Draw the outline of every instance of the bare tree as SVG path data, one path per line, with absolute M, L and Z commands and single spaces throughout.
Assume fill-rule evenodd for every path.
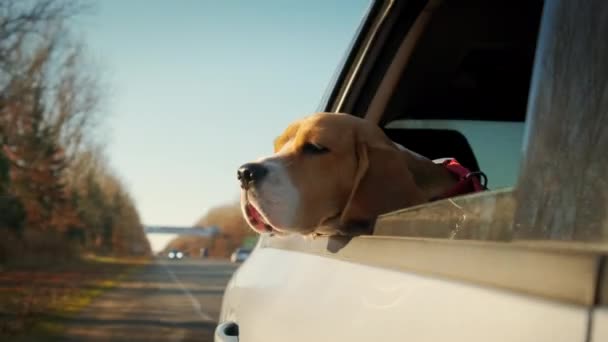
M 75 1 L 41 0 L 36 1 L 22 0 L 2 0 L 0 4 L 0 92 L 5 95 L 15 79 L 19 79 L 22 74 L 27 72 L 28 64 L 23 62 L 28 59 L 28 49 L 36 45 L 42 40 L 46 40 L 49 28 L 54 27 L 58 28 L 65 21 L 81 11 L 85 7 L 80 3 Z
M 82 45 L 71 37 L 65 23 L 83 8 L 82 2 L 53 0 L 26 1 L 6 0 L 0 3 L 0 95 L 0 116 L 10 145 L 10 136 L 20 132 L 31 123 L 32 118 L 27 113 L 40 112 L 40 117 L 36 128 L 61 145 L 68 159 L 72 159 L 81 144 L 87 138 L 95 135 L 88 133 L 97 121 L 100 88 L 95 74 L 88 68 L 87 61 Z

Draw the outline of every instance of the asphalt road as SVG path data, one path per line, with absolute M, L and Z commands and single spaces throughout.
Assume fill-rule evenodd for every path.
M 202 342 L 213 341 L 213 334 L 219 314 L 224 287 L 237 266 L 228 262 L 199 260 L 194 259 L 178 261 L 161 260 L 146 266 L 121 283 L 114 289 L 97 298 L 78 318 L 68 323 L 65 333 L 65 341 L 99 342 L 138 341 L 153 342 L 168 341 L 175 342 L 198 341 Z

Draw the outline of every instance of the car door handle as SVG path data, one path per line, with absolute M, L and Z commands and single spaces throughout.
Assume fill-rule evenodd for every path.
M 215 331 L 215 342 L 238 342 L 239 340 L 238 335 L 239 337 L 239 332 L 238 325 L 234 322 L 229 321 L 218 324 Z

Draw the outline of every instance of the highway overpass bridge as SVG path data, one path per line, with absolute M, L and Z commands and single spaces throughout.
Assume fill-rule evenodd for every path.
M 210 237 L 219 234 L 219 228 L 214 226 L 208 227 L 188 227 L 166 226 L 149 226 L 151 225 L 143 227 L 146 234 L 162 234 L 183 235 L 206 236 Z
M 213 237 L 219 235 L 220 229 L 217 227 L 186 227 L 172 226 L 144 225 L 144 231 L 147 237 L 153 252 L 156 253 L 164 249 L 169 242 L 179 236 L 188 236 Z

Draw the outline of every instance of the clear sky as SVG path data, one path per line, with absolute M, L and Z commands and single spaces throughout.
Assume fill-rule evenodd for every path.
M 123 178 L 133 195 L 145 224 L 192 225 L 209 207 L 237 200 L 239 189 L 235 174 L 238 166 L 255 158 L 272 153 L 272 141 L 291 121 L 314 111 L 369 4 L 368 0 L 252 1 L 248 0 L 104 0 L 96 2 L 95 12 L 81 21 L 89 51 L 100 65 L 104 83 L 110 86 L 104 111 L 110 129 L 108 151 L 112 165 Z

